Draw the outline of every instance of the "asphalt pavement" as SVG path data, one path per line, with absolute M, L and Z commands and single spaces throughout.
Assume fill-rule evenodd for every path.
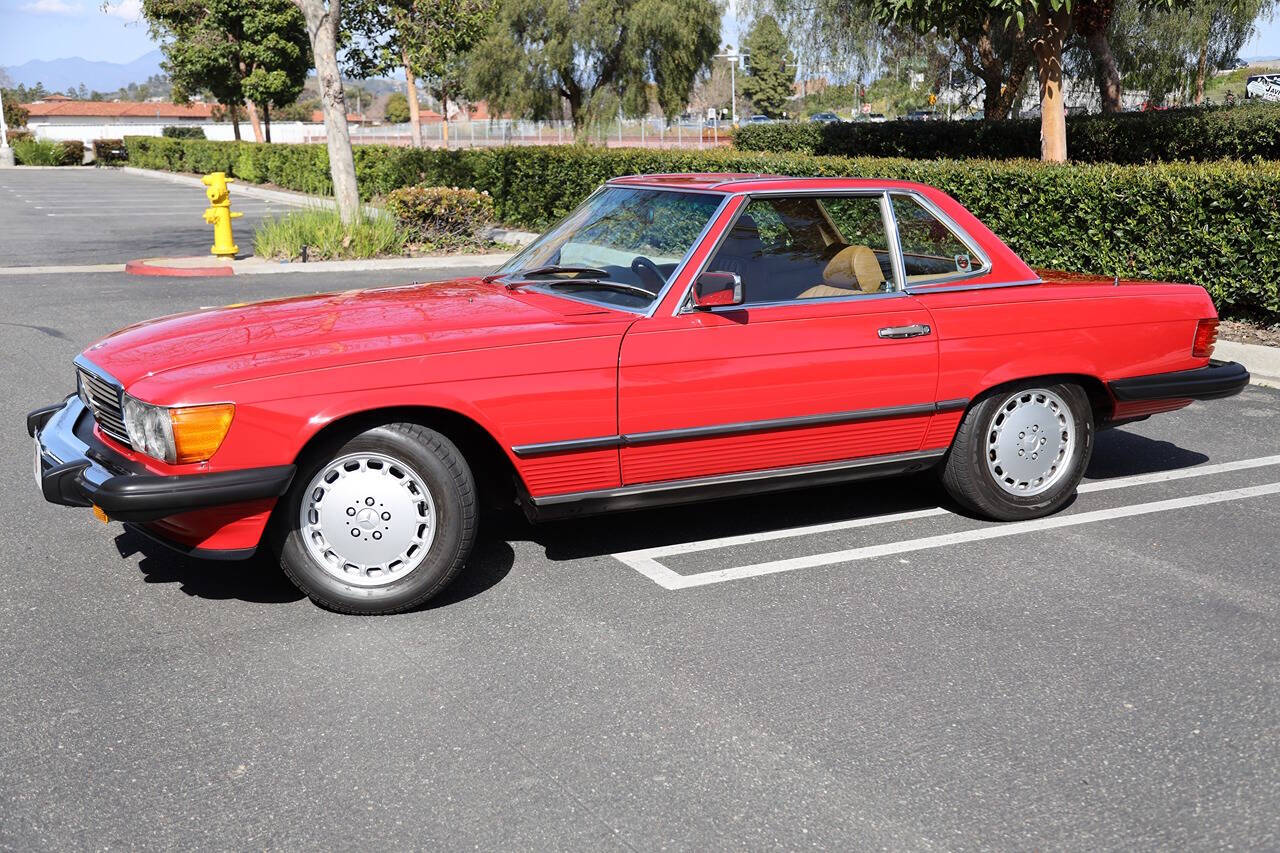
M 177 557 L 80 511 L 44 504 L 31 481 L 31 449 L 22 414 L 73 390 L 72 357 L 101 334 L 151 315 L 286 294 L 406 282 L 414 275 L 384 272 L 191 279 L 136 278 L 117 273 L 0 276 L 1 483 L 5 512 L 0 549 L 0 849 L 446 849 L 1277 849 L 1280 845 L 1280 586 L 1276 571 L 1280 505 L 1280 391 L 1251 387 L 1237 397 L 1102 433 L 1080 498 L 1049 524 L 995 525 L 957 514 L 928 475 L 530 527 L 517 517 L 490 522 L 464 575 L 428 608 L 398 617 L 363 618 L 330 614 L 301 597 L 266 556 L 233 565 Z M 58 217 L 46 217 L 41 247 L 8 226 L 12 203 L 0 192 L 0 256 L 63 265 L 76 237 Z M 122 229 L 123 254 L 176 239 L 153 217 Z M 0 186 L 65 180 L 63 173 L 4 173 Z

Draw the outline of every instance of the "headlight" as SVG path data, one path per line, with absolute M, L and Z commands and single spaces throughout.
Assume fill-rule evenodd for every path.
M 210 458 L 219 447 L 229 428 L 234 414 L 234 404 L 220 404 L 172 408 L 147 404 L 125 393 L 123 411 L 126 430 L 135 449 L 155 458 L 170 463 L 187 463 L 204 461 Z

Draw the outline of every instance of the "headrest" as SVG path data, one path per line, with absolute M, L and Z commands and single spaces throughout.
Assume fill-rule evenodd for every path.
M 884 275 L 874 251 L 864 245 L 855 245 L 844 248 L 829 261 L 823 272 L 824 283 L 830 286 L 851 289 L 856 288 L 868 293 L 879 291 L 884 281 Z

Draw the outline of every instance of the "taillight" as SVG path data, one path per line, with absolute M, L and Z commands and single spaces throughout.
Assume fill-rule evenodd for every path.
M 1192 356 L 1196 358 L 1208 358 L 1212 356 L 1217 336 L 1219 320 L 1215 319 L 1202 319 L 1198 321 L 1193 342 Z

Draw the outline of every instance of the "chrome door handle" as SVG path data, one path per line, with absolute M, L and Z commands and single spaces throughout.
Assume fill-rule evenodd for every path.
M 878 333 L 879 338 L 898 339 L 902 339 L 923 336 L 930 334 L 931 330 L 931 326 L 924 324 L 914 324 L 905 326 L 879 328 Z

